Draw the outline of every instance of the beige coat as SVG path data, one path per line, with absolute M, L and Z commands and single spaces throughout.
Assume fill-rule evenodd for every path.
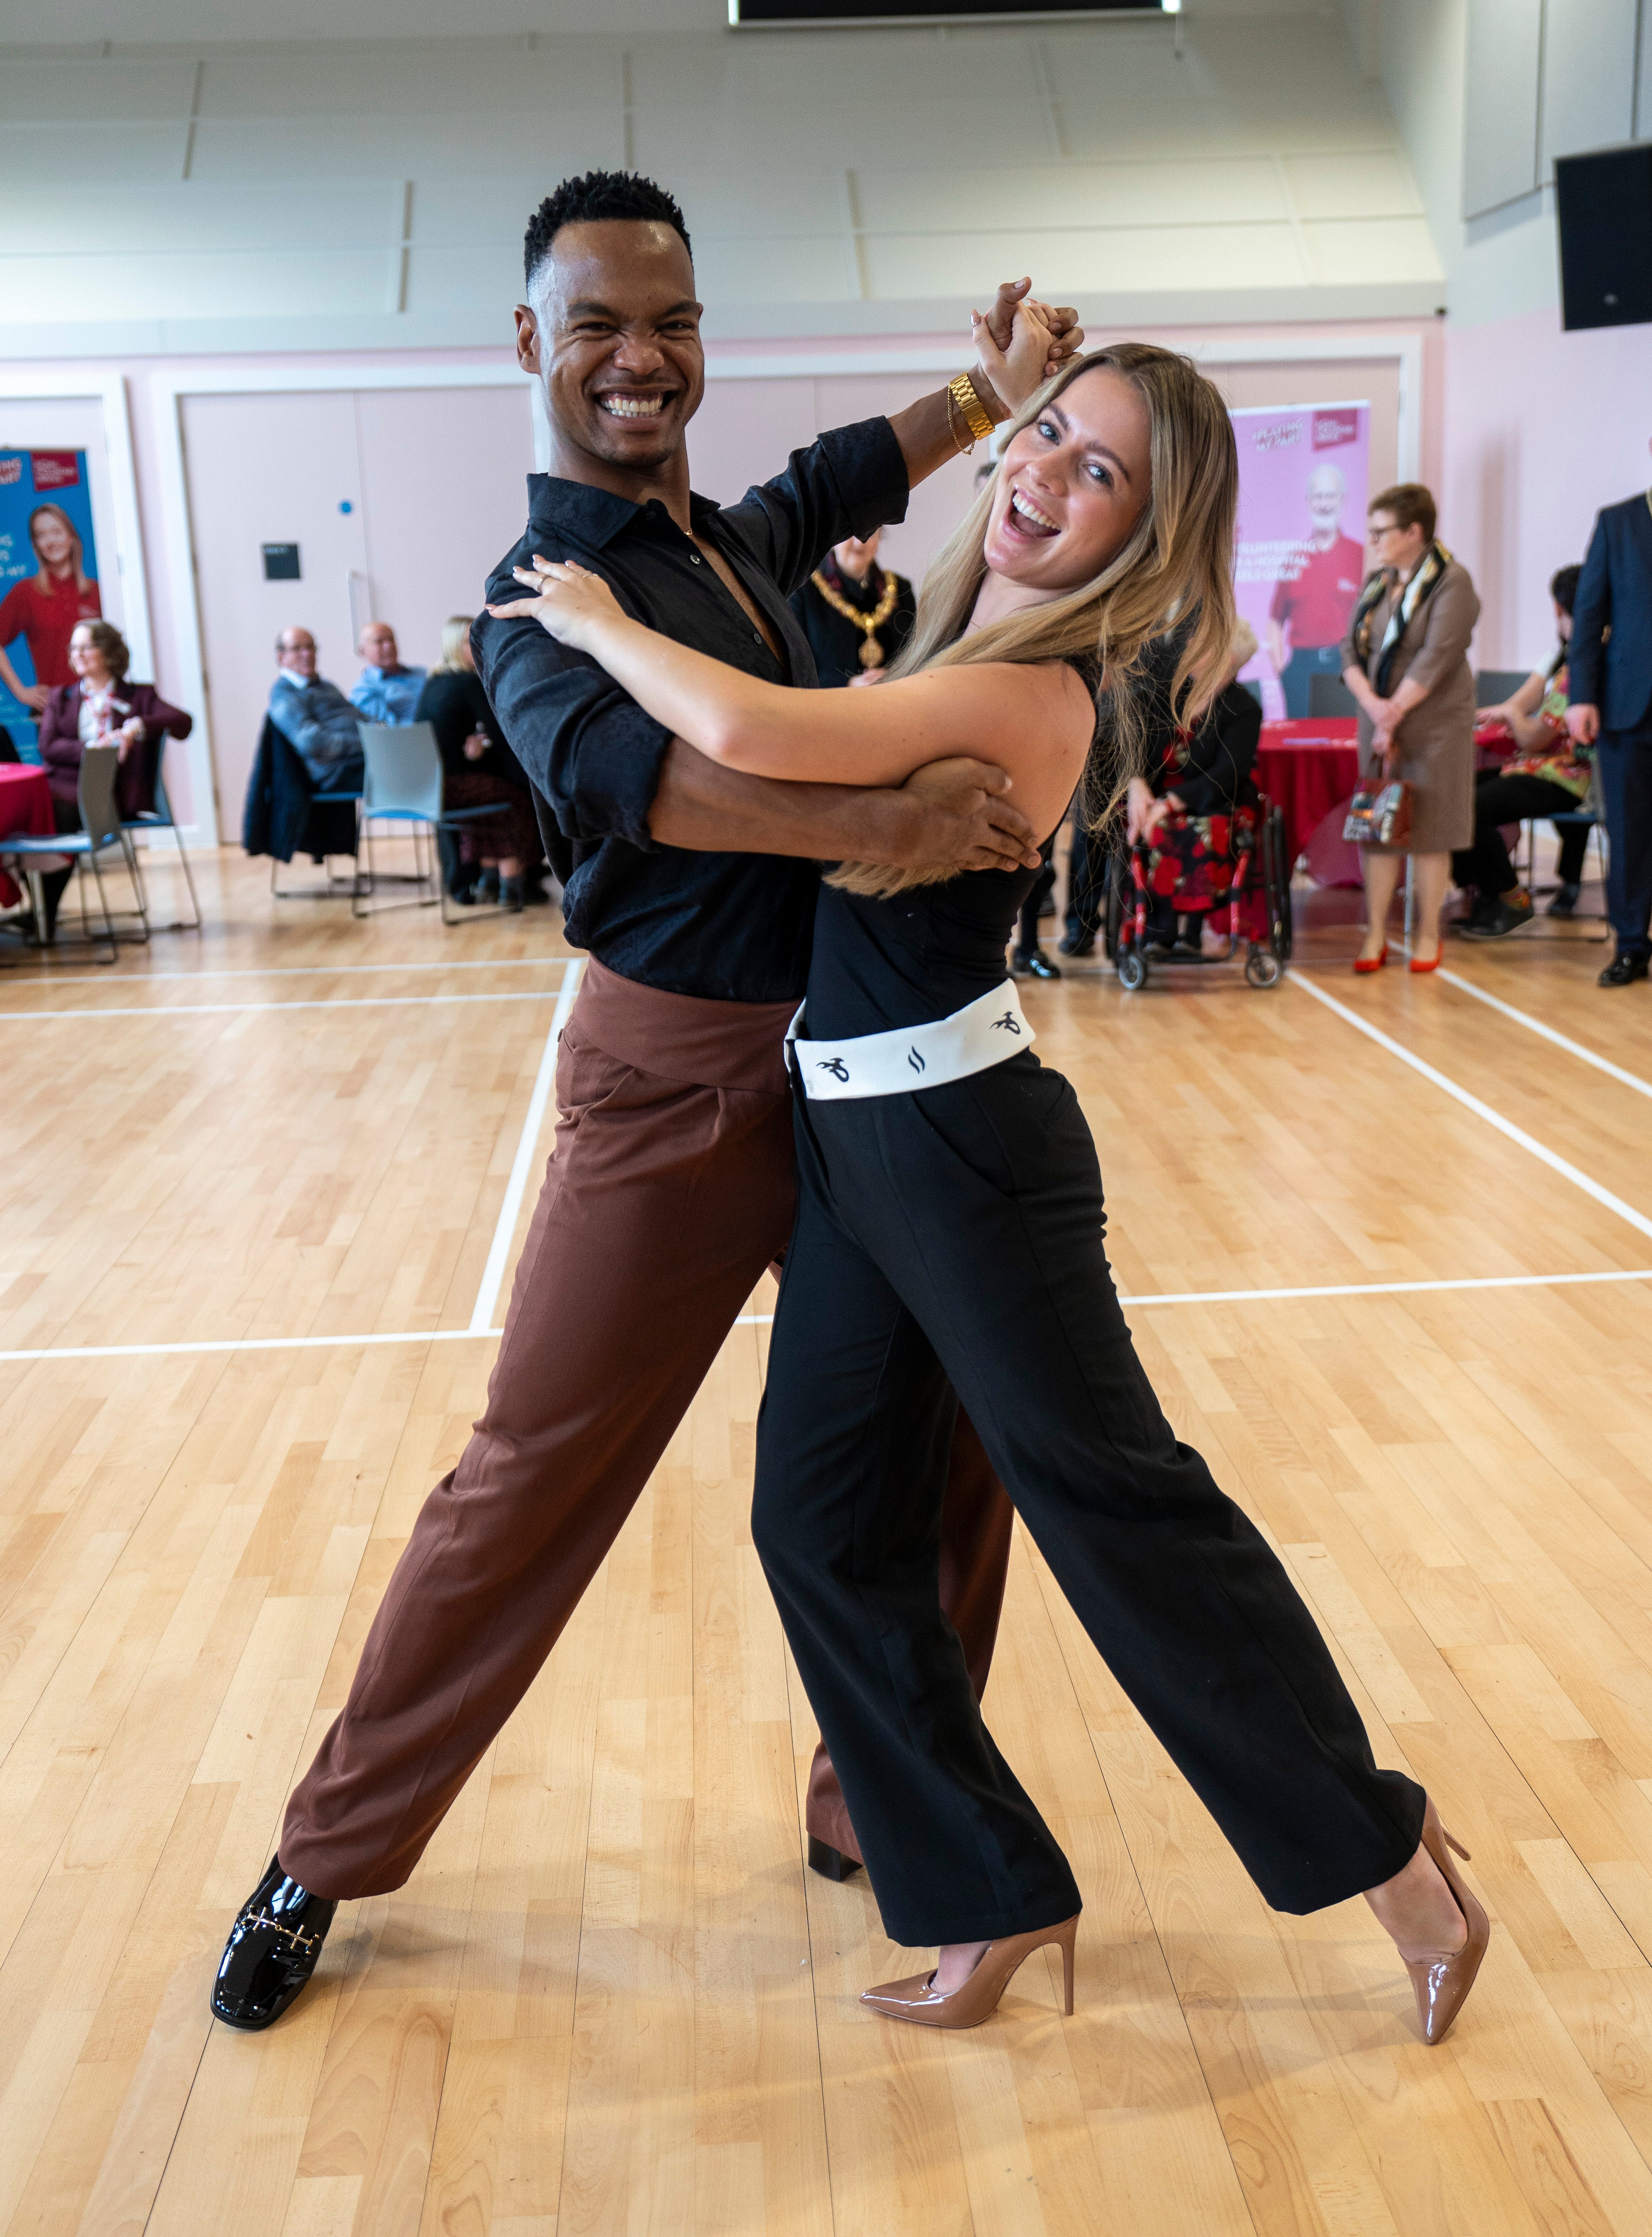
M 1406 676 L 1428 689 L 1429 696 L 1403 717 L 1395 736 L 1399 758 L 1398 774 L 1412 786 L 1412 828 L 1402 845 L 1381 850 L 1425 855 L 1468 846 L 1474 828 L 1474 680 L 1466 656 L 1480 604 L 1467 570 L 1452 559 L 1431 595 L 1413 615 L 1395 650 L 1387 678 L 1390 696 Z M 1366 675 L 1374 686 L 1383 641 L 1398 592 L 1391 587 L 1372 613 Z M 1377 766 L 1368 758 L 1373 725 L 1362 711 L 1358 732 L 1363 767 Z M 1360 666 L 1350 634 L 1340 649 L 1344 670 Z

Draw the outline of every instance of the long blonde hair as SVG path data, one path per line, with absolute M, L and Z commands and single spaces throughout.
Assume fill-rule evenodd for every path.
M 1147 502 L 1129 538 L 1094 579 L 1047 603 L 1021 609 L 965 635 L 986 571 L 983 545 L 995 490 L 990 480 L 932 563 L 923 582 L 915 629 L 891 671 L 893 677 L 944 665 L 1078 658 L 1095 672 L 1099 723 L 1079 788 L 1079 811 L 1091 828 L 1106 821 L 1141 765 L 1151 703 L 1164 706 L 1163 663 L 1153 675 L 1148 648 L 1174 630 L 1175 665 L 1168 680 L 1168 708 L 1177 724 L 1195 724 L 1226 683 L 1235 621 L 1232 580 L 1238 456 L 1227 408 L 1218 391 L 1186 356 L 1150 345 L 1123 341 L 1076 360 L 1042 388 L 1010 425 L 1016 436 L 1075 381 L 1099 366 L 1111 369 L 1135 386 L 1149 413 L 1150 487 Z M 827 881 L 862 894 L 882 894 L 944 880 L 951 872 L 897 871 L 885 866 L 845 864 Z
M 459 614 L 450 616 L 443 624 L 439 657 L 429 672 L 433 675 L 468 672 L 461 656 L 463 647 L 468 641 L 474 616 Z

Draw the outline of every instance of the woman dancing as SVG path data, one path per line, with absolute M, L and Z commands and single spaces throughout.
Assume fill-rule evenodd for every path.
M 1455 1871 L 1433 1805 L 1407 1777 L 1376 1768 L 1361 1721 L 1310 1614 L 1260 1534 L 1170 1429 L 1134 1350 L 1104 1257 L 1102 1194 L 1094 1145 L 1070 1085 L 1036 1060 L 1003 951 L 1032 872 L 962 874 L 928 889 L 865 864 L 840 868 L 821 890 L 806 1003 L 793 1046 L 800 1198 L 776 1314 L 758 1446 L 754 1534 L 800 1669 L 840 1778 L 888 1933 L 903 1944 L 940 1946 L 935 1970 L 865 1992 L 882 2012 L 939 2027 L 972 2026 L 991 2013 L 1017 1965 L 1046 1943 L 1063 1949 L 1070 2012 L 1079 1894 L 1066 1858 L 986 1731 L 937 1591 L 938 1521 L 954 1409 L 965 1405 L 1006 1488 L 1093 1642 L 1274 1908 L 1306 1913 L 1363 1891 L 1409 1968 L 1426 2039 L 1441 2040 L 1472 1983 L 1490 1932 L 1485 1913 Z M 533 596 L 496 611 L 536 616 L 696 749 L 734 768 L 801 781 L 891 785 L 933 760 L 969 752 L 1004 765 L 1036 828 L 1053 831 L 1081 782 L 1093 803 L 1122 774 L 1097 730 L 1129 746 L 1147 645 L 1180 624 L 1174 702 L 1194 719 L 1221 684 L 1234 621 L 1229 575 L 1237 462 L 1222 399 L 1186 358 L 1124 344 L 1077 360 L 1018 414 L 997 474 L 929 572 L 916 630 L 891 681 L 872 692 L 798 693 L 748 678 L 629 620 L 598 577 L 552 563 L 518 571 Z M 1031 315 L 1019 319 L 1010 355 L 1045 346 Z

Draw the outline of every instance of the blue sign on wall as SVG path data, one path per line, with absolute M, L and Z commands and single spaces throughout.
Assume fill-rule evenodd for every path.
M 102 614 L 92 514 L 84 450 L 0 450 L 0 722 L 25 760 L 36 758 L 35 745 L 38 710 L 48 690 L 74 680 L 68 657 L 69 640 L 77 622 Z

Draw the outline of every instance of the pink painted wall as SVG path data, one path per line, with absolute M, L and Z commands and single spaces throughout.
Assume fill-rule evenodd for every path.
M 1471 571 L 1483 603 L 1474 657 L 1481 668 L 1536 666 L 1551 653 L 1555 637 L 1546 583 L 1557 567 L 1583 558 L 1596 513 L 1602 505 L 1631 495 L 1652 481 L 1652 326 L 1563 333 L 1556 309 L 1447 332 L 1444 479 L 1440 488 L 1442 538 Z

